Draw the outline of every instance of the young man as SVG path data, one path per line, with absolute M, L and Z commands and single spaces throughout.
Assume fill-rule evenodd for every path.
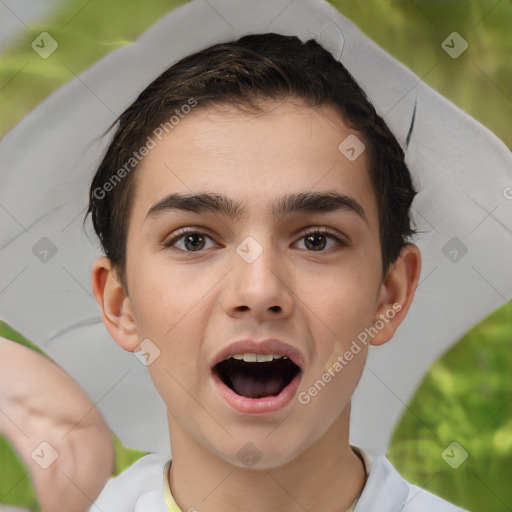
M 401 147 L 346 69 L 314 40 L 303 43 L 297 38 L 272 34 L 258 34 L 214 46 L 180 60 L 149 85 L 120 117 L 117 130 L 91 186 L 89 211 L 106 255 L 95 263 L 92 274 L 93 290 L 109 333 L 125 351 L 144 350 L 151 377 L 168 410 L 172 464 L 153 454 L 144 457 L 107 485 L 92 511 L 280 511 L 321 510 L 367 512 L 462 510 L 404 481 L 384 457 L 375 457 L 349 444 L 350 402 L 365 364 L 369 344 L 382 345 L 391 339 L 409 309 L 420 274 L 421 260 L 418 248 L 411 243 L 410 208 L 415 193 Z M 363 332 L 373 333 L 367 341 L 361 341 Z

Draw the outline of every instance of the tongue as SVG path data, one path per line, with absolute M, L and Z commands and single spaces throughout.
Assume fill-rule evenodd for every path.
M 279 394 L 283 388 L 284 384 L 282 376 L 268 376 L 263 380 L 257 379 L 253 376 L 240 372 L 238 372 L 230 378 L 233 390 L 240 395 L 249 398 L 259 398 L 272 395 L 274 396 Z

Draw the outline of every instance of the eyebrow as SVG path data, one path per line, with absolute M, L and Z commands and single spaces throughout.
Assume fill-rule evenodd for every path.
M 270 212 L 275 222 L 288 215 L 301 212 L 314 213 L 326 213 L 336 211 L 345 211 L 354 213 L 368 224 L 368 220 L 362 207 L 357 201 L 346 195 L 334 192 L 302 192 L 288 194 L 273 201 L 270 205 Z M 155 217 L 162 213 L 174 210 L 190 211 L 195 213 L 210 212 L 226 216 L 234 220 L 242 220 L 245 216 L 246 212 L 241 202 L 232 199 L 224 195 L 208 192 L 185 195 L 175 193 L 168 195 L 153 205 L 147 213 L 146 218 Z

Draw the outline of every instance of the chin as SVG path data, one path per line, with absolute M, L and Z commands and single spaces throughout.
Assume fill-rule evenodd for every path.
M 250 427 L 246 428 L 240 434 L 236 435 L 221 447 L 214 441 L 211 445 L 215 454 L 227 463 L 240 469 L 259 470 L 275 469 L 289 464 L 307 450 L 309 446 L 304 439 L 293 439 L 285 429 L 281 434 L 269 434 L 269 428 L 262 429 L 255 427 L 253 436 Z

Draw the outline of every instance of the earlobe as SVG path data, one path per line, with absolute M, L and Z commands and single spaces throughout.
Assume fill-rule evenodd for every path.
M 413 244 L 408 244 L 403 247 L 397 260 L 391 265 L 381 286 L 378 299 L 376 315 L 374 321 L 374 327 L 377 332 L 370 343 L 376 346 L 384 344 L 392 338 L 409 310 L 417 287 L 421 270 L 421 254 L 417 246 Z
M 93 263 L 92 276 L 91 274 L 93 292 L 101 311 L 103 323 L 112 337 L 122 349 L 132 352 L 138 349 L 139 343 L 133 309 L 131 302 L 124 289 L 110 260 L 106 257 L 101 257 Z

